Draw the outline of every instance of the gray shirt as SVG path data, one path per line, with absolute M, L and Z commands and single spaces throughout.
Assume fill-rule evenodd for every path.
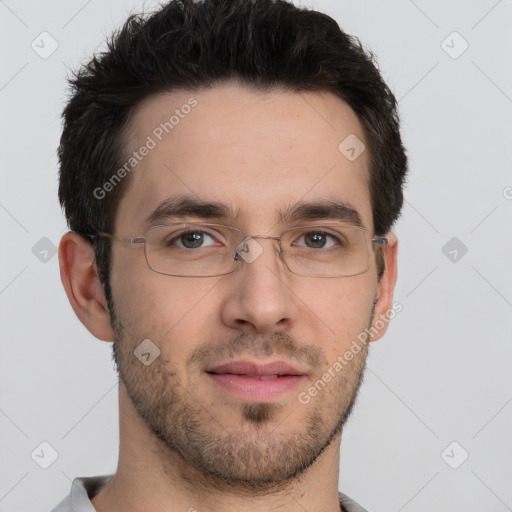
M 106 475 L 102 476 L 75 478 L 72 483 L 70 494 L 54 508 L 51 512 L 96 512 L 90 500 L 104 488 L 112 480 L 113 475 Z M 343 512 L 368 512 L 344 494 L 339 493 L 340 505 Z

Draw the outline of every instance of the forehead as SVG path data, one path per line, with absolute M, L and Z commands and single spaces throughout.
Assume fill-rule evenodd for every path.
M 226 221 L 269 228 L 286 217 L 283 213 L 298 203 L 341 202 L 355 209 L 366 227 L 372 227 L 368 179 L 369 154 L 364 149 L 364 134 L 358 118 L 349 106 L 333 94 L 326 92 L 300 92 L 276 91 L 265 94 L 247 90 L 233 82 L 211 88 L 194 91 L 178 91 L 149 97 L 138 106 L 131 119 L 126 139 L 126 158 L 136 158 L 127 188 L 117 210 L 116 231 L 125 233 L 142 229 L 148 216 L 164 202 L 172 202 L 172 198 L 185 196 L 196 201 L 224 204 L 229 215 Z

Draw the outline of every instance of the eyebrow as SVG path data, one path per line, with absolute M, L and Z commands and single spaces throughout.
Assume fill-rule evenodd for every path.
M 179 196 L 168 198 L 160 203 L 144 220 L 144 227 L 148 228 L 155 225 L 171 220 L 178 221 L 185 217 L 192 217 L 200 219 L 221 221 L 225 222 L 237 218 L 237 213 L 233 207 L 228 204 L 216 201 L 204 201 L 191 196 Z M 280 224 L 288 224 L 305 221 L 320 220 L 343 222 L 356 226 L 364 227 L 358 211 L 347 202 L 339 200 L 320 200 L 312 202 L 301 201 L 285 209 L 278 209 L 277 214 Z
M 281 223 L 286 224 L 299 221 L 325 220 L 349 223 L 355 226 L 364 227 L 360 216 L 357 210 L 348 203 L 340 200 L 325 200 L 327 201 L 304 202 L 295 203 L 292 207 L 285 210 L 279 210 L 278 215 Z
M 158 207 L 145 218 L 144 223 L 144 227 L 150 227 L 168 220 L 176 218 L 177 221 L 184 217 L 195 217 L 203 219 L 221 220 L 236 217 L 234 210 L 226 204 L 218 202 L 203 201 L 190 196 L 178 196 L 173 198 L 169 198 L 161 202 Z

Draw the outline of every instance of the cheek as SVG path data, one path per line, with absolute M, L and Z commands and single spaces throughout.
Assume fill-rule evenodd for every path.
M 318 316 L 325 325 L 324 330 L 330 334 L 331 342 L 327 350 L 329 359 L 335 358 L 347 348 L 369 325 L 372 306 L 375 295 L 375 289 L 372 285 L 372 280 L 368 279 L 364 274 L 345 280 L 339 280 L 324 286 L 315 301 L 314 306 L 310 303 L 314 296 L 312 293 L 306 303 Z
M 190 345 L 189 340 L 184 337 L 195 338 L 201 330 L 206 321 L 211 321 L 211 308 L 206 307 L 209 303 L 208 297 L 212 295 L 217 279 L 201 280 L 184 279 L 157 274 L 150 270 L 140 269 L 127 269 L 112 274 L 111 283 L 116 315 L 127 331 L 135 337 L 143 339 L 148 338 L 155 342 L 163 351 L 169 343 L 168 339 L 172 338 L 173 348 L 178 348 L 180 344 Z

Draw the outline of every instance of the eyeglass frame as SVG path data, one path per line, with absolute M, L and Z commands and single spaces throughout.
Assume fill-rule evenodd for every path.
M 284 253 L 281 246 L 281 238 L 286 232 L 305 228 L 324 227 L 334 226 L 352 228 L 371 233 L 366 227 L 352 225 L 341 223 L 330 223 L 313 225 L 299 226 L 286 229 L 279 236 L 261 235 L 246 235 L 243 231 L 236 227 L 223 224 L 203 222 L 175 222 L 177 223 L 159 224 L 148 228 L 143 236 L 135 237 L 122 237 L 103 232 L 99 232 L 93 235 L 83 235 L 90 239 L 100 237 L 104 237 L 130 244 L 144 244 L 144 253 L 146 262 L 151 271 L 161 275 L 165 275 L 175 277 L 189 277 L 193 278 L 216 277 L 228 275 L 234 272 L 238 266 L 236 263 L 230 271 L 206 276 L 183 274 L 171 274 L 153 269 L 148 261 L 147 250 L 147 235 L 150 230 L 157 228 L 182 225 L 222 227 L 230 229 L 238 232 L 244 237 L 241 242 L 237 245 L 233 259 L 238 262 L 243 259 L 238 250 L 239 247 L 244 247 L 248 240 L 258 238 L 277 240 L 279 247 L 278 257 L 280 258 Z M 299 274 L 291 270 L 283 255 L 282 260 L 288 270 L 295 275 L 303 277 L 333 278 L 352 277 L 365 273 L 370 269 L 371 264 L 364 270 L 355 274 L 336 276 L 324 276 Z M 388 241 L 387 237 L 378 236 L 372 234 L 370 241 L 381 246 L 387 245 Z

